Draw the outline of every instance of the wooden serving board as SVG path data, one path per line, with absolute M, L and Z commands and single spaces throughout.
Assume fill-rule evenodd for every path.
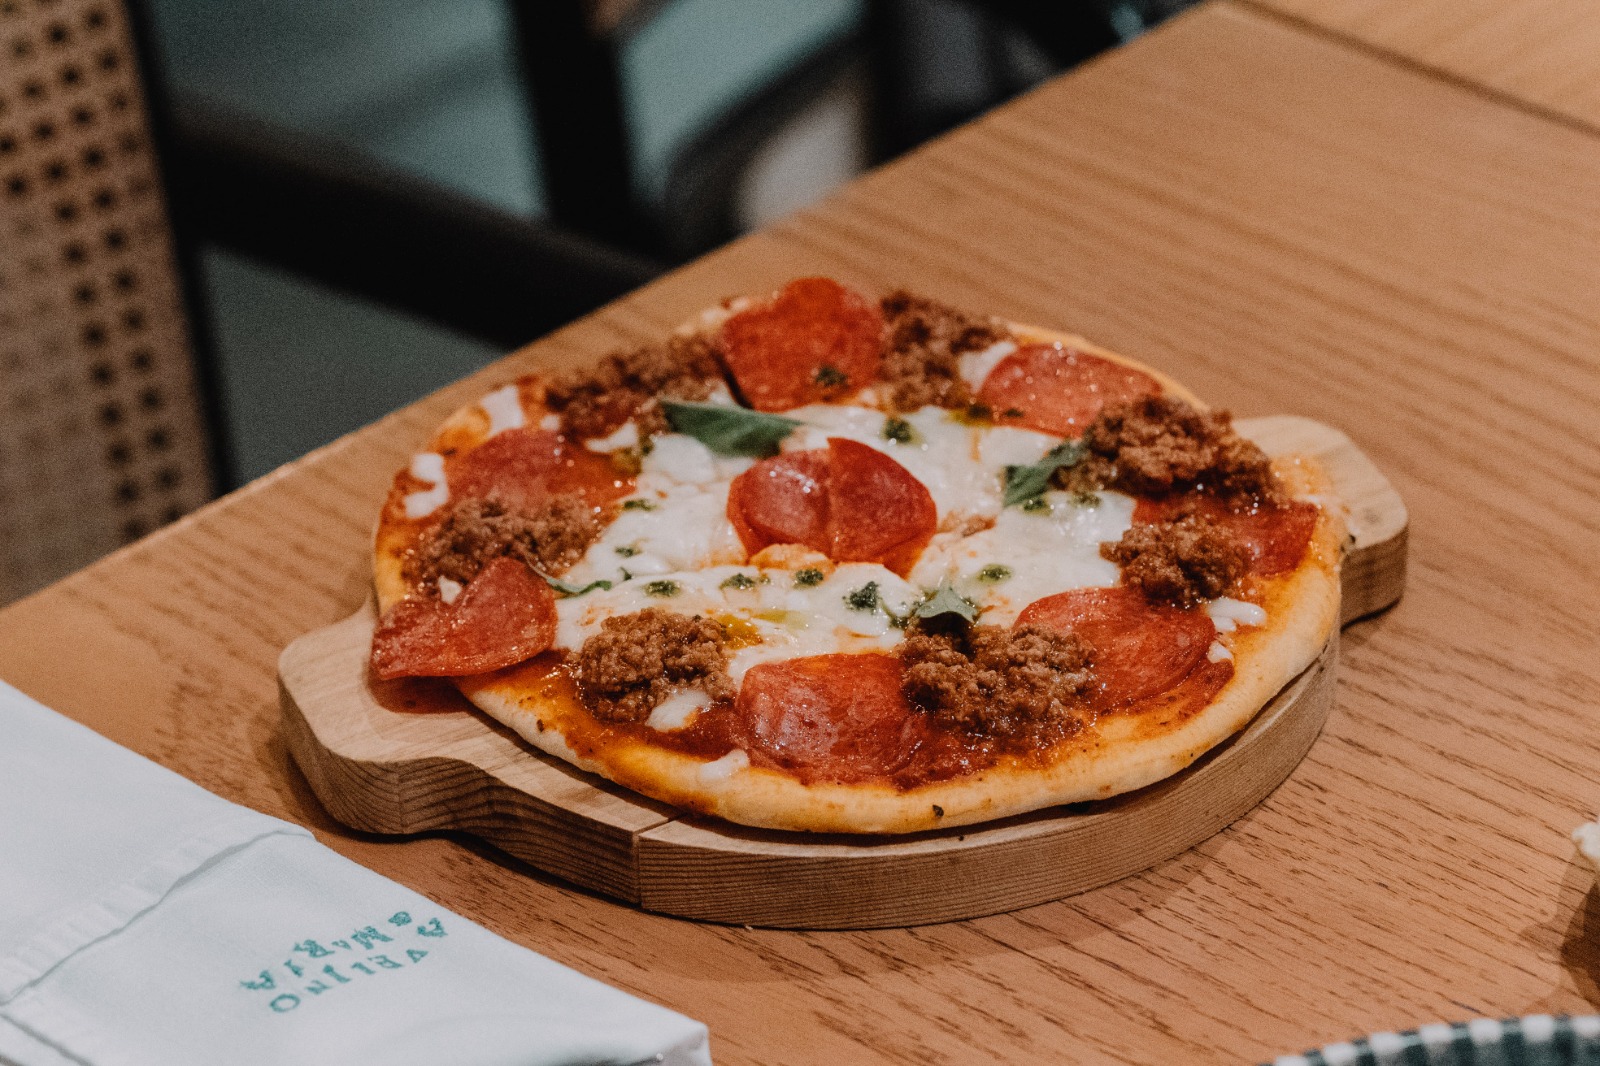
M 475 709 L 444 682 L 369 683 L 365 664 L 375 616 L 370 605 L 350 618 L 297 639 L 282 654 L 278 670 L 287 746 L 332 816 L 358 830 L 392 835 L 453 828 L 470 832 L 549 873 L 652 911 L 710 921 L 790 928 L 873 928 L 955 920 L 1025 907 L 1096 887 L 1151 866 L 1205 840 L 1259 803 L 1292 771 L 1316 738 L 1332 706 L 1338 637 L 1241 732 L 1171 779 L 1111 800 L 1041 811 L 976 826 L 879 839 L 754 830 L 680 812 L 545 755 Z M 1386 479 L 1344 434 L 1308 419 L 1279 416 L 1239 421 L 1236 426 L 1271 454 L 1301 452 L 1321 458 L 1349 512 L 1350 548 L 1344 564 L 1342 621 L 1346 623 L 1395 603 L 1404 588 L 1406 508 Z

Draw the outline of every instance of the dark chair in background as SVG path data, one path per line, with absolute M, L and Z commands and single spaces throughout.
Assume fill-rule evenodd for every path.
M 867 114 L 868 163 L 882 163 L 980 114 L 1045 79 L 1130 38 L 1193 0 L 864 0 L 861 25 L 800 59 L 712 121 L 677 149 L 659 203 L 641 203 L 636 195 L 625 96 L 620 75 L 625 41 L 671 0 L 511 0 L 532 113 L 537 115 L 544 189 L 553 224 L 664 261 L 685 261 L 739 234 L 730 191 L 768 138 L 840 79 L 856 76 Z M 968 84 L 955 100 L 927 92 L 952 62 L 969 69 Z M 962 20 L 965 40 L 929 37 L 930 7 Z
M 160 69 L 143 0 L 0 0 L 0 501 L 0 603 L 31 590 L 171 520 L 235 484 L 195 260 L 201 243 L 214 244 L 506 348 L 536 337 L 646 282 L 662 269 L 735 237 L 739 227 L 729 193 L 769 136 L 842 78 L 854 78 L 864 97 L 873 160 L 886 159 L 1115 42 L 1184 0 L 970 0 L 866 0 L 862 26 L 814 50 L 716 118 L 678 149 L 658 203 L 640 203 L 636 193 L 620 62 L 622 43 L 670 0 L 508 0 L 538 134 L 548 217 L 541 222 L 498 209 L 295 133 L 189 108 L 175 112 L 152 72 Z M 919 4 L 971 9 L 984 85 L 958 104 L 925 98 L 919 89 L 949 56 L 919 37 Z M 1032 65 L 1015 61 L 1019 40 L 1032 50 Z

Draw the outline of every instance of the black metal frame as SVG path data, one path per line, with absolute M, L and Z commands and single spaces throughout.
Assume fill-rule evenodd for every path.
M 178 263 L 206 420 L 215 491 L 237 486 L 209 310 L 199 269 L 199 249 L 208 241 L 388 307 L 425 317 L 454 330 L 506 347 L 516 346 L 583 315 L 657 277 L 663 265 L 469 198 L 330 145 L 258 123 L 212 115 L 175 101 L 165 87 L 146 0 L 127 0 Z
M 346 151 L 282 130 L 171 105 L 161 79 L 146 0 L 127 0 L 140 58 L 206 400 L 219 488 L 234 484 L 206 307 L 197 269 L 197 249 L 207 241 L 497 344 L 516 345 L 580 316 L 658 276 L 661 259 L 688 258 L 736 235 L 728 190 L 772 129 L 864 55 L 873 84 L 872 143 L 878 160 L 896 155 L 935 132 L 912 122 L 902 19 L 905 0 L 868 0 L 864 32 L 832 42 L 772 82 L 767 91 L 729 112 L 686 145 L 671 168 L 662 211 L 652 215 L 636 201 L 619 48 L 630 26 L 647 19 L 664 0 L 639 0 L 629 26 L 595 26 L 593 0 L 507 0 L 542 153 L 544 190 L 553 226 L 505 212 Z M 1030 0 L 971 0 L 987 12 L 1012 21 L 1057 47 L 1062 62 L 1076 61 L 1118 41 L 1099 0 L 1041 4 Z
M 524 343 L 648 282 L 661 272 L 660 266 L 393 171 L 337 148 L 233 118 L 223 120 L 186 109 L 177 117 L 166 152 L 169 190 L 194 232 L 227 247 L 385 305 L 419 315 L 504 347 Z

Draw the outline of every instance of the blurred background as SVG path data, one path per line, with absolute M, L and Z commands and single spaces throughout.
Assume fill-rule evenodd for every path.
M 840 183 L 1143 31 L 1190 0 L 148 0 L 0 0 L 0 603 L 23 594 L 420 395 L 744 232 L 821 198 Z

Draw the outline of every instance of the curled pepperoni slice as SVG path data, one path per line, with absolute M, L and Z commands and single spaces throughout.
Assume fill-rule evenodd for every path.
M 730 486 L 727 513 L 746 550 L 752 554 L 772 544 L 800 543 L 841 562 L 878 562 L 904 576 L 937 528 L 937 509 L 927 488 L 894 459 L 862 443 L 842 438 L 829 438 L 828 449 L 788 453 L 758 462 L 736 478 Z
M 554 640 L 557 621 L 554 597 L 548 584 L 519 562 L 502 556 L 485 567 L 450 604 L 434 598 L 401 600 L 381 617 L 373 639 L 370 664 L 379 679 L 419 676 L 466 676 L 495 670 L 521 662 L 549 648 Z
M 497 496 L 516 509 L 532 511 L 552 495 L 575 492 L 595 507 L 623 497 L 633 490 L 633 479 L 618 472 L 608 457 L 574 445 L 558 434 L 529 427 L 501 431 L 473 450 L 446 458 L 446 480 L 452 501 Z
M 901 692 L 901 666 L 894 657 L 880 654 L 830 654 L 755 665 L 746 674 L 734 707 L 740 741 L 756 762 L 767 761 L 805 780 L 848 782 L 883 779 L 905 768 L 928 738 L 927 716 L 915 711 Z
M 1079 437 L 1103 407 L 1159 393 L 1159 383 L 1146 373 L 1104 358 L 1059 345 L 1035 344 L 1022 347 L 995 366 L 980 388 L 977 401 L 989 407 L 1001 424 L 1021 426 L 1063 437 Z
M 1191 494 L 1159 499 L 1140 499 L 1132 516 L 1137 524 L 1158 522 L 1190 509 L 1214 520 L 1236 539 L 1249 558 L 1249 573 L 1264 577 L 1285 573 L 1296 568 L 1304 557 L 1320 513 L 1316 505 L 1303 501 L 1290 501 L 1284 504 L 1254 504 L 1242 510 L 1231 510 L 1225 501 L 1209 495 Z
M 884 323 L 879 307 L 831 279 L 814 277 L 792 280 L 773 300 L 736 314 L 723 324 L 718 342 L 722 355 L 746 401 L 758 411 L 781 411 L 852 393 L 875 380 L 881 355 Z
M 1204 662 L 1217 630 L 1206 613 L 1150 603 L 1140 591 L 1130 587 L 1075 589 L 1035 601 L 1022 611 L 1014 625 L 1037 625 L 1078 635 L 1091 645 L 1102 707 L 1114 707 L 1164 693 L 1175 687 Z

